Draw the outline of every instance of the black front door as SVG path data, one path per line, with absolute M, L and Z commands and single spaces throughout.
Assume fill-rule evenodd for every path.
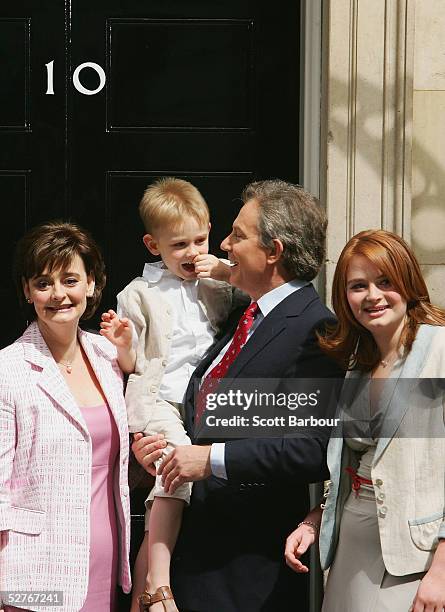
M 107 0 L 17 0 L 0 7 L 0 194 L 3 217 L 3 238 L 0 249 L 6 277 L 0 288 L 0 310 L 4 322 L 0 347 L 14 340 L 23 330 L 10 277 L 12 251 L 16 240 L 31 225 L 53 218 L 70 218 L 89 228 L 104 249 L 109 280 L 102 305 L 105 309 L 114 305 L 116 292 L 141 270 L 147 255 L 141 241 L 143 230 L 136 211 L 143 190 L 155 177 L 173 175 L 187 178 L 197 185 L 209 203 L 212 219 L 211 245 L 215 254 L 235 215 L 242 187 L 255 178 L 278 177 L 298 182 L 299 50 L 299 4 L 297 0 L 271 3 L 264 0 L 187 1 Z

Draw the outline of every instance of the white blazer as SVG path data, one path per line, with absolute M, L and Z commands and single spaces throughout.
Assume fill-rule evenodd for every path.
M 88 589 L 92 443 L 85 421 L 36 324 L 32 323 L 16 342 L 0 351 L 0 591 L 62 591 L 64 600 L 61 612 L 77 612 L 83 605 Z M 129 566 L 130 513 L 128 479 L 129 441 L 121 372 L 117 364 L 115 347 L 101 336 L 80 331 L 79 339 L 100 384 L 118 428 L 120 440 L 119 464 L 115 474 L 114 494 L 120 540 L 119 581 L 126 593 L 131 589 Z M 35 607 L 27 602 L 25 608 L 42 612 L 54 612 L 54 606 Z
M 376 498 L 376 508 L 383 559 L 387 571 L 395 577 L 425 571 L 429 568 L 439 538 L 445 537 L 445 328 L 421 324 L 411 351 L 403 363 L 401 370 L 393 372 L 394 378 L 389 379 L 385 385 L 388 402 L 385 417 L 386 428 L 378 441 L 371 470 L 371 474 Z M 356 456 L 344 442 L 340 429 L 333 432 L 328 448 L 328 464 L 331 479 L 320 531 L 320 556 L 323 569 L 328 568 L 334 558 L 344 504 L 351 490 L 351 482 L 344 469 L 349 465 L 357 467 Z M 364 381 L 359 372 L 350 372 L 340 402 L 340 407 L 350 405 L 354 392 Z

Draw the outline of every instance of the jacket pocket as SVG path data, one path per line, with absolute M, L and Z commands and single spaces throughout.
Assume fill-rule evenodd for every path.
M 26 534 L 37 535 L 41 533 L 46 519 L 46 512 L 42 511 L 19 507 L 11 506 L 11 510 L 10 529 L 13 531 Z
M 432 550 L 437 542 L 438 533 L 441 525 L 445 518 L 443 512 L 438 512 L 438 513 L 417 519 L 408 520 L 411 538 L 413 542 L 419 549 L 427 551 Z

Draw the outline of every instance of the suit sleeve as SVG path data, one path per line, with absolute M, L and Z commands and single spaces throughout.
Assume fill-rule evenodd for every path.
M 16 430 L 15 407 L 11 391 L 11 387 L 5 373 L 5 365 L 2 361 L 0 367 L 3 372 L 0 378 L 0 532 L 9 529 L 10 502 L 10 482 L 12 474 L 16 442 Z
M 303 437 L 303 438 L 273 438 L 238 440 L 225 443 L 225 457 L 228 480 L 241 481 L 257 481 L 273 483 L 281 482 L 286 483 L 305 483 L 318 482 L 327 478 L 329 474 L 326 462 L 327 439 Z
M 329 477 L 326 460 L 326 454 L 331 428 L 326 426 L 315 428 L 311 427 L 298 431 L 298 437 L 255 438 L 227 441 L 225 445 L 225 462 L 228 480 L 245 481 L 280 482 L 292 484 L 318 482 Z M 311 414 L 316 418 L 332 418 L 335 412 L 337 396 L 344 374 L 332 361 L 320 353 L 318 348 L 306 359 L 299 369 L 299 378 L 313 378 L 313 372 L 319 372 L 325 387 L 324 391 L 326 400 L 307 412 L 305 416 Z M 286 392 L 292 387 L 292 379 L 283 379 L 279 390 Z
M 144 352 L 144 347 L 148 345 L 149 322 L 147 314 L 143 312 L 140 293 L 130 285 L 126 287 L 123 291 L 118 294 L 117 299 L 117 311 L 119 316 L 128 318 L 133 325 L 133 336 L 132 341 L 133 347 L 137 354 L 141 351 Z M 136 361 L 136 371 L 141 371 L 142 365 L 138 359 Z M 140 345 L 141 341 L 144 344 Z

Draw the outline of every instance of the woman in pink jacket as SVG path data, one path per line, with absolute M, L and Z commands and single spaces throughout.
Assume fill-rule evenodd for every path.
M 126 360 L 131 342 L 131 329 L 124 328 L 118 349 L 102 336 L 81 331 L 78 322 L 92 316 L 98 305 L 105 282 L 104 264 L 98 247 L 87 233 L 74 224 L 52 222 L 31 230 L 17 245 L 15 275 L 21 300 L 31 323 L 17 341 L 0 352 L 0 587 L 5 611 L 27 610 L 77 612 L 103 612 L 115 610 L 116 585 L 120 584 L 126 593 L 131 587 L 128 559 L 130 515 L 127 478 L 128 462 L 128 435 L 121 368 L 132 369 Z

